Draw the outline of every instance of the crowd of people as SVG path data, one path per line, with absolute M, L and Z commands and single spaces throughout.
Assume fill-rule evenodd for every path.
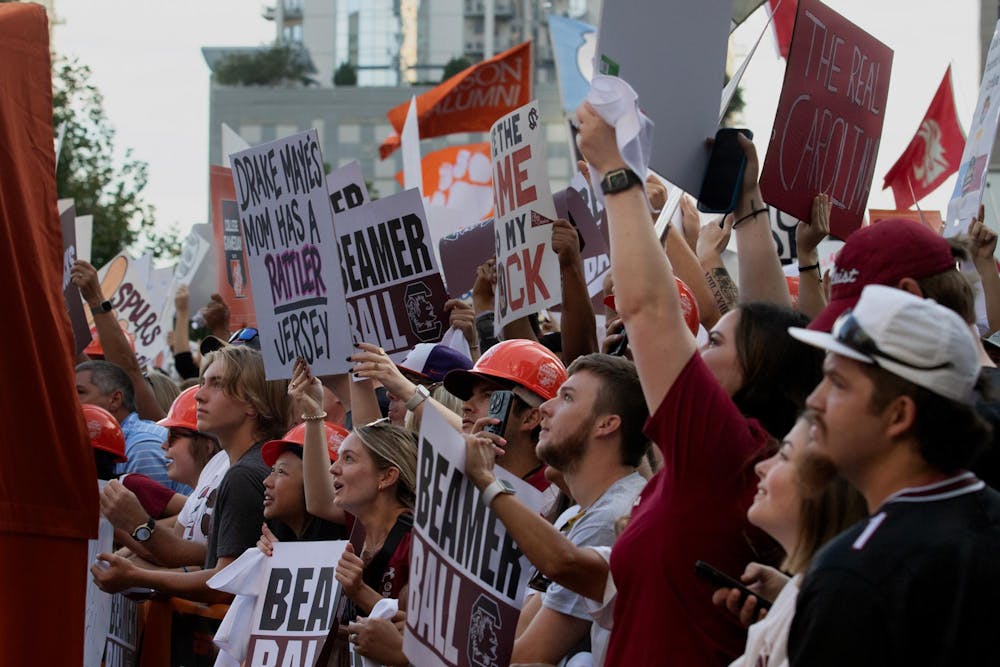
M 989 611 L 1000 589 L 1000 466 L 993 435 L 1000 416 L 996 346 L 977 329 L 973 287 L 956 263 L 966 258 L 980 275 L 990 329 L 1000 328 L 1000 274 L 993 256 L 998 238 L 977 218 L 966 237 L 950 242 L 917 222 L 894 218 L 860 229 L 848 238 L 827 275 L 820 273 L 817 247 L 829 231 L 830 197 L 816 196 L 811 218 L 795 230 L 801 275 L 794 309 L 757 182 L 759 158 L 751 141 L 740 138 L 748 162 L 733 214 L 702 227 L 690 202 L 683 203 L 683 224 L 657 239 L 650 212 L 666 200 L 662 186 L 636 178 L 602 182 L 610 245 L 606 331 L 600 342 L 575 228 L 563 220 L 554 224 L 553 247 L 559 257 L 563 298 L 560 316 L 529 316 L 494 331 L 494 261 L 478 268 L 471 304 L 455 298 L 446 304 L 450 325 L 464 335 L 461 351 L 443 344 L 418 344 L 399 365 L 371 342 L 357 342 L 351 375 L 319 377 L 299 358 L 290 380 L 266 380 L 257 329 L 232 330 L 226 303 L 216 295 L 202 310 L 210 336 L 191 344 L 189 293 L 177 290 L 173 377 L 140 367 L 90 264 L 78 260 L 71 274 L 93 316 L 98 342 L 76 368 L 76 386 L 91 432 L 103 514 L 115 527 L 116 552 L 101 554 L 90 572 L 102 590 L 148 589 L 201 602 L 229 602 L 230 596 L 207 586 L 210 578 L 252 547 L 270 555 L 276 542 L 364 537 L 345 549 L 335 576 L 350 603 L 338 613 L 334 635 L 380 665 L 408 665 L 403 648 L 421 417 L 435 410 L 466 440 L 465 474 L 537 571 L 525 596 L 511 656 L 512 664 L 621 665 L 962 665 L 1000 662 Z M 626 169 L 613 128 L 586 104 L 576 114 L 584 169 L 597 177 Z M 534 511 L 494 475 L 498 466 L 543 492 L 545 511 Z M 734 281 L 720 257 L 735 235 L 740 276 Z M 393 618 L 367 618 L 383 597 L 399 601 Z M 502 401 L 510 405 L 504 421 L 489 409 Z M 733 576 L 731 585 L 704 572 Z

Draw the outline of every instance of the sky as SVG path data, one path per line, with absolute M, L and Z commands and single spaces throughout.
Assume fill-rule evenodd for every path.
M 262 3 L 243 0 L 159 0 L 55 0 L 60 23 L 55 29 L 54 48 L 58 54 L 75 56 L 93 69 L 93 82 L 103 92 L 108 119 L 117 130 L 117 147 L 133 149 L 135 157 L 149 163 L 149 183 L 144 194 L 156 208 L 159 227 L 175 224 L 183 231 L 207 218 L 208 98 L 210 73 L 200 53 L 201 46 L 261 45 L 274 39 L 274 24 L 261 18 Z M 884 128 L 868 207 L 894 208 L 891 191 L 881 191 L 882 177 L 911 140 L 948 64 L 952 64 L 959 119 L 967 130 L 975 105 L 979 83 L 979 3 L 973 0 L 831 0 L 826 4 L 895 50 Z M 759 154 L 764 155 L 782 83 L 784 63 L 778 56 L 772 34 L 765 35 L 743 79 L 746 126 L 754 131 Z M 765 23 L 764 13 L 759 9 L 733 36 L 737 53 L 748 51 Z M 954 176 L 920 203 L 924 209 L 945 211 L 954 183 Z

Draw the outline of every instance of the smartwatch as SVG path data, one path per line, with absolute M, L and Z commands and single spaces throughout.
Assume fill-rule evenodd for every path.
M 137 542 L 144 543 L 150 539 L 155 529 L 155 520 L 151 517 L 149 517 L 148 521 L 136 527 L 131 533 L 131 537 Z
M 610 172 L 605 175 L 601 181 L 601 189 L 604 194 L 613 194 L 627 190 L 636 185 L 641 185 L 642 183 L 637 174 L 629 168 L 621 168 Z
M 514 495 L 516 490 L 510 483 L 505 480 L 500 479 L 496 479 L 481 492 L 481 501 L 488 508 L 496 496 L 501 494 Z
M 91 306 L 90 307 L 91 312 L 95 314 L 99 314 L 111 312 L 113 309 L 112 304 L 110 300 L 104 300 L 97 307 Z
M 410 411 L 414 410 L 430 396 L 429 390 L 423 385 L 418 384 L 416 387 L 416 391 L 413 396 L 405 402 L 405 408 Z

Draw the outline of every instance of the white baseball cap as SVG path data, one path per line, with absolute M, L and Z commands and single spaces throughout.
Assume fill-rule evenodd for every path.
M 855 360 L 874 365 L 943 397 L 965 404 L 973 404 L 973 388 L 981 371 L 978 353 L 968 325 L 954 312 L 929 299 L 923 299 L 905 291 L 882 285 L 868 285 L 863 290 L 856 306 L 840 315 L 829 333 L 793 327 L 788 329 L 791 336 L 805 343 Z

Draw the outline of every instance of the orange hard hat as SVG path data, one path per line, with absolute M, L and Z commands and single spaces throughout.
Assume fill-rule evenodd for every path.
M 700 312 L 695 298 L 693 293 L 686 283 L 679 278 L 675 277 L 675 280 L 679 294 L 685 322 L 693 335 L 697 336 L 699 330 L 700 318 Z M 616 310 L 615 296 L 612 294 L 604 297 L 604 304 L 613 311 Z
M 800 276 L 786 276 L 786 281 L 793 304 L 793 309 L 798 310 L 799 302 L 799 296 Z
M 285 451 L 292 448 L 299 449 L 297 453 L 301 455 L 301 449 L 304 445 L 306 428 L 306 423 L 302 422 L 289 430 L 282 439 L 269 441 L 264 444 L 261 450 L 261 456 L 267 466 L 273 466 L 278 457 Z M 324 426 L 329 457 L 331 462 L 336 461 L 339 447 L 345 438 L 349 435 L 349 431 L 344 427 L 325 420 Z
M 96 326 L 91 326 L 90 331 L 92 338 L 91 342 L 84 348 L 83 353 L 92 358 L 104 358 L 104 351 L 97 333 Z M 119 320 L 119 323 L 129 342 L 133 352 L 135 352 L 135 337 Z
M 197 404 L 194 396 L 200 388 L 199 386 L 192 386 L 180 393 L 172 404 L 166 416 L 156 423 L 167 428 L 175 427 L 188 429 L 194 431 L 198 431 L 197 418 Z
M 90 404 L 83 404 L 82 408 L 92 448 L 114 454 L 116 463 L 128 461 L 125 452 L 125 439 L 119 423 L 110 412 L 98 406 Z
M 515 339 L 500 342 L 487 350 L 479 359 L 471 370 L 453 370 L 446 375 L 444 382 L 446 390 L 462 400 L 468 400 L 472 395 L 475 385 L 482 380 L 489 380 L 505 386 L 516 385 L 523 387 L 545 400 L 551 399 L 568 376 L 562 361 L 551 351 L 536 341 L 524 339 Z

